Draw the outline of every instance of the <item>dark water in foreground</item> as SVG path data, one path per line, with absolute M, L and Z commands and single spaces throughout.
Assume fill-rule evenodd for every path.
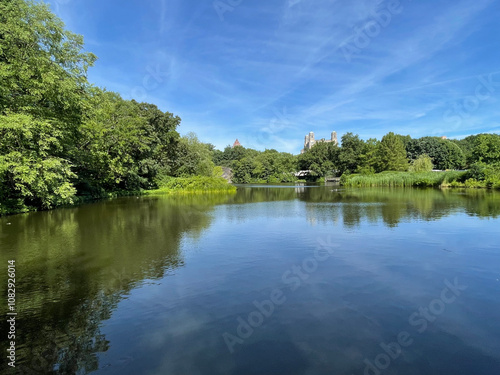
M 16 325 L 17 367 L 9 372 L 5 359 L 1 363 L 0 373 L 47 374 L 273 374 L 315 374 L 500 375 L 500 193 L 481 191 L 468 192 L 406 189 L 369 189 L 345 190 L 334 187 L 280 187 L 243 187 L 235 196 L 157 197 L 129 197 L 72 208 L 0 218 L 1 295 L 7 294 L 7 260 L 16 259 Z M 6 353 L 6 302 L 2 302 L 1 353 Z

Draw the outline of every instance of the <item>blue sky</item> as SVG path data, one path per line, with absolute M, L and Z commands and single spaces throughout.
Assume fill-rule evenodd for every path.
M 180 134 L 195 131 L 202 141 L 211 143 L 221 149 L 238 138 L 243 146 L 259 149 L 271 148 L 294 153 L 301 151 L 306 133 L 314 131 L 317 138 L 329 138 L 331 131 L 357 133 L 362 139 L 379 138 L 390 131 L 417 137 L 432 135 L 457 138 L 482 132 L 500 132 L 500 23 L 498 19 L 500 3 L 494 0 L 441 1 L 421 0 L 384 1 L 374 0 L 153 0 L 149 1 L 113 0 L 49 0 L 53 11 L 61 17 L 69 30 L 84 35 L 87 50 L 96 54 L 99 59 L 89 73 L 89 80 L 97 85 L 120 93 L 124 98 L 150 102 L 181 117 Z

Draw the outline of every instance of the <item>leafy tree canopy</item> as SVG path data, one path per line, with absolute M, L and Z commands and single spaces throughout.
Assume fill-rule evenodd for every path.
M 378 154 L 380 166 L 380 170 L 387 171 L 404 171 L 408 170 L 408 161 L 406 157 L 406 152 L 405 147 L 403 141 L 400 136 L 397 135 L 392 132 L 390 132 L 383 137 L 378 147 Z

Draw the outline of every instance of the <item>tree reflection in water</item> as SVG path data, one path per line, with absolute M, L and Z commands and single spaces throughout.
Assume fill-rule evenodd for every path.
M 500 216 L 500 193 L 483 190 L 468 191 L 425 189 L 343 189 L 337 186 L 291 186 L 274 187 L 241 187 L 236 195 L 199 195 L 179 197 L 131 197 L 85 205 L 79 207 L 0 218 L 0 256 L 4 265 L 9 259 L 15 259 L 18 272 L 17 288 L 17 373 L 64 374 L 86 374 L 106 365 L 99 362 L 97 353 L 106 352 L 111 345 L 101 331 L 101 323 L 110 318 L 120 300 L 147 279 L 156 280 L 174 272 L 185 264 L 181 248 L 183 237 L 199 238 L 210 225 L 216 208 L 224 204 L 225 210 L 216 212 L 229 220 L 245 220 L 236 215 L 242 204 L 273 202 L 294 200 L 300 204 L 294 214 L 303 215 L 312 223 L 321 222 L 355 228 L 365 220 L 374 223 L 381 221 L 388 227 L 397 227 L 402 221 L 420 220 L 433 221 L 458 212 L 483 218 Z M 268 211 L 266 215 L 291 215 L 285 211 Z M 3 272 L 0 276 L 1 285 L 6 285 L 6 276 Z M 2 364 L 1 370 L 6 372 L 7 364 Z M 7 313 L 3 305 L 1 314 Z

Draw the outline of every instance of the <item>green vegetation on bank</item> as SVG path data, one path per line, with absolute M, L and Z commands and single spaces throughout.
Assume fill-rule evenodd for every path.
M 480 162 L 472 165 L 465 175 L 462 181 L 459 180 L 451 182 L 450 187 L 482 188 L 487 188 L 500 189 L 500 162 L 488 164 L 486 163 Z
M 391 171 L 368 175 L 361 175 L 357 174 L 353 175 L 343 175 L 341 179 L 342 185 L 349 187 L 450 187 L 473 188 L 489 188 L 500 189 L 500 163 L 490 165 L 483 163 L 476 163 L 467 171 L 434 171 L 422 172 L 417 171 L 409 172 L 393 172 Z
M 291 154 L 282 152 L 272 149 L 263 151 L 263 152 L 239 146 L 234 147 L 228 146 L 223 151 L 213 150 L 213 160 L 216 165 L 232 168 L 233 174 L 232 182 L 243 184 L 250 183 L 279 183 L 294 182 L 296 179 L 293 173 L 297 168 L 295 156 Z
M 144 191 L 146 195 L 168 194 L 203 193 L 235 193 L 237 189 L 235 186 L 229 184 L 224 178 L 220 177 L 198 176 L 193 176 L 191 177 L 187 177 L 169 178 L 164 181 L 160 188 L 154 190 Z
M 347 187 L 439 187 L 450 184 L 455 181 L 460 181 L 465 176 L 466 172 L 449 171 L 445 172 L 394 172 L 390 171 L 369 175 L 344 175 L 341 179 L 341 183 Z

